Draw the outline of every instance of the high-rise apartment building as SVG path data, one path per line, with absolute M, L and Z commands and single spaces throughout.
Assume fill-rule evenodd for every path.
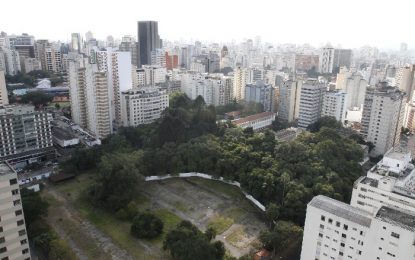
M 233 88 L 234 98 L 238 101 L 244 100 L 245 96 L 245 87 L 247 83 L 247 79 L 248 75 L 247 74 L 247 70 L 241 67 L 237 67 L 234 71 L 234 79 L 233 84 L 234 84 Z
M 316 122 L 320 118 L 323 102 L 323 98 L 327 88 L 325 84 L 320 82 L 316 79 L 307 79 L 303 84 L 301 88 L 300 97 L 299 113 L 298 126 L 300 128 L 306 129 L 309 125 Z
M 110 98 L 111 90 L 109 89 L 106 72 L 99 71 L 97 64 L 90 64 L 87 59 L 79 61 L 73 61 L 69 62 L 69 84 L 70 90 L 71 112 L 73 121 L 89 131 L 99 138 L 103 138 L 112 133 L 113 130 Z
M 20 193 L 19 186 L 17 178 L 17 174 L 9 164 L 2 162 L 4 163 L 0 163 L 0 195 L 2 199 L 0 215 L 1 222 L 0 227 L 0 239 L 2 242 L 0 246 L 0 259 L 12 259 L 31 260 L 30 251 L 25 222 Z
M 179 55 L 173 54 L 171 55 L 167 52 L 165 52 L 166 68 L 168 70 L 174 70 L 172 69 L 178 68 L 179 63 L 178 56 Z
M 319 59 L 319 72 L 322 73 L 332 73 L 334 65 L 334 48 L 330 47 L 325 47 L 320 50 Z
M 325 47 L 320 50 L 319 61 L 319 72 L 322 73 L 333 73 L 336 69 L 337 71 L 342 67 L 344 67 L 351 68 L 352 50 L 348 49 L 335 49 L 331 47 Z
M 256 83 L 254 84 L 247 84 L 245 87 L 245 101 L 248 102 L 253 102 L 262 104 L 264 108 L 264 111 L 269 112 L 274 112 L 275 96 L 275 88 L 271 85 L 264 84 L 264 82 L 262 81 L 256 81 Z
M 0 131 L 2 134 L 0 137 L 0 158 L 9 160 L 13 163 L 21 163 L 25 165 L 27 161 L 34 162 L 38 158 L 50 152 L 49 148 L 53 148 L 51 128 L 52 115 L 46 112 L 35 111 L 33 106 L 25 105 L 23 106 L 9 105 L 0 108 Z
M 4 59 L 1 66 L 3 70 L 5 70 L 6 73 L 10 75 L 15 75 L 21 71 L 21 67 L 19 54 L 16 50 L 2 47 L 1 49 L 0 47 L 0 59 Z
M 139 57 L 138 66 L 145 65 L 151 65 L 151 53 L 153 50 L 161 48 L 161 42 L 160 37 L 158 33 L 158 21 L 138 21 L 138 37 Z
M 284 120 L 288 122 L 292 122 L 298 118 L 299 114 L 300 95 L 301 91 L 302 81 L 300 80 L 287 80 L 282 83 L 279 88 L 278 118 Z
M 407 101 L 409 102 L 413 102 L 414 86 L 415 82 L 414 79 L 415 69 L 415 65 L 410 65 L 412 66 L 405 66 L 398 69 L 395 77 L 396 85 L 399 89 L 407 94 Z
M 414 259 L 415 249 L 413 245 L 415 230 L 414 224 L 415 220 L 415 214 L 410 211 L 402 210 L 391 205 L 383 205 L 373 214 L 369 212 L 336 200 L 321 195 L 315 197 L 308 205 L 304 231 L 301 260 L 317 259 L 322 260 L 343 259 L 366 260 L 377 260 L 381 259 L 390 260 L 407 260 Z
M 131 54 L 131 61 L 134 66 L 138 66 L 138 61 L 139 57 L 138 53 L 139 49 L 138 48 L 138 44 L 133 36 L 124 36 L 119 46 L 119 51 L 124 52 L 130 52 Z
M 346 116 L 345 102 L 346 100 L 346 94 L 342 92 L 336 91 L 329 91 L 324 94 L 323 100 L 323 104 L 321 114 L 322 118 L 324 116 L 333 117 L 337 119 L 335 120 L 342 122 L 343 124 Z
M 139 76 L 138 82 L 142 82 L 142 76 L 144 76 L 144 82 L 145 82 L 144 86 L 155 86 L 160 84 L 166 82 L 167 71 L 168 70 L 164 67 L 153 65 L 143 65 L 141 70 L 144 72 L 144 75 L 140 74 L 137 74 L 138 78 Z
M 5 75 L 4 71 L 1 71 L 0 69 L 0 107 L 7 105 L 9 103 L 8 99 L 8 95 L 6 86 Z
M 133 87 L 132 74 L 131 53 L 127 52 L 114 51 L 112 48 L 108 48 L 104 51 L 96 51 L 96 61 L 98 66 L 98 70 L 106 73 L 107 77 L 107 82 L 110 93 L 109 95 L 111 107 L 111 117 L 113 120 L 113 127 L 116 128 L 120 127 L 122 125 L 121 114 L 121 105 L 120 101 L 121 95 L 121 91 L 129 90 Z
M 399 144 L 401 128 L 403 124 L 404 113 L 405 95 L 404 93 L 393 87 L 387 86 L 386 82 L 383 82 L 374 87 L 367 88 L 363 107 L 361 132 L 368 142 L 372 142 L 375 146 L 372 152 L 379 155 L 384 154 L 393 147 Z
M 61 72 L 63 68 L 62 65 L 62 55 L 59 44 L 50 43 L 46 40 L 39 40 L 37 41 L 36 42 L 36 56 L 40 61 L 42 66 L 42 70 L 57 72 Z
M 168 94 L 163 89 L 163 91 L 156 88 L 141 88 L 139 89 L 134 89 L 122 92 L 121 97 L 122 116 L 122 120 L 123 126 L 136 126 L 144 124 L 148 124 L 153 122 L 160 118 L 162 113 L 169 105 L 169 101 Z
M 347 94 L 346 97 L 345 108 L 347 109 L 359 107 L 359 108 L 363 105 L 365 97 L 366 91 L 367 86 L 368 88 L 368 83 L 361 75 L 357 73 L 353 73 L 352 75 L 345 80 L 345 84 L 343 89 L 342 90 L 343 92 Z
M 82 41 L 80 33 L 72 33 L 71 36 L 71 42 L 70 49 L 71 51 L 81 53 L 82 51 Z

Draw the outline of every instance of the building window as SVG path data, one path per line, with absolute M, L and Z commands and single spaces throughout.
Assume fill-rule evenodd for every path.
M 3 253 L 7 251 L 7 248 L 6 247 L 2 247 L 1 249 L 0 247 L 0 253 Z
M 24 224 L 24 220 L 19 220 L 18 222 L 17 220 L 17 225 L 20 226 Z
M 26 231 L 25 230 L 21 230 L 18 232 L 19 236 L 22 236 L 26 234 Z
M 10 179 L 10 185 L 12 185 L 17 184 L 17 180 L 15 177 L 14 179 Z
M 17 189 L 13 190 L 12 191 L 12 195 L 16 195 L 19 194 L 19 190 Z
M 400 235 L 394 232 L 393 233 L 392 231 L 391 236 L 396 238 L 399 239 L 400 237 Z
M 16 211 L 15 212 L 16 217 L 17 216 L 22 215 L 22 210 L 18 210 Z
M 27 244 L 27 239 L 24 239 L 20 241 L 21 245 Z
M 29 249 L 25 248 L 27 249 L 22 250 L 22 254 L 27 254 L 29 251 Z

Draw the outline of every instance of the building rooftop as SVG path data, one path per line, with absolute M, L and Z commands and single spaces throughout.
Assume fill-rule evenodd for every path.
M 415 231 L 415 216 L 413 212 L 408 211 L 390 207 L 382 206 L 378 211 L 376 215 L 376 218 L 388 223 L 399 226 L 403 228 L 411 231 Z
M 256 114 L 253 115 L 238 119 L 232 121 L 233 124 L 239 125 L 247 122 L 254 121 L 260 119 L 261 119 L 274 115 L 274 113 L 272 112 L 264 112 Z
M 322 210 L 332 214 L 363 226 L 370 227 L 372 215 L 368 212 L 350 205 L 330 198 L 322 195 L 319 195 L 314 197 L 308 205 Z

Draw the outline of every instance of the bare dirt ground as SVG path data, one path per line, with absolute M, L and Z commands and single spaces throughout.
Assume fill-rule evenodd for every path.
M 210 226 L 216 227 L 218 231 L 216 239 L 224 242 L 226 248 L 232 256 L 239 257 L 249 253 L 259 246 L 258 237 L 261 231 L 266 229 L 264 222 L 260 216 L 260 211 L 252 206 L 246 199 L 238 189 L 229 185 L 213 181 L 196 178 L 191 178 L 187 179 L 173 179 L 162 181 L 147 182 L 143 193 L 151 202 L 152 208 L 164 208 L 168 209 L 181 218 L 190 221 L 203 231 Z

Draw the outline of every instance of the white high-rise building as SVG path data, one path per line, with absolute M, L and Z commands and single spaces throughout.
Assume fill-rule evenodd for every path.
M 139 89 L 134 89 L 122 92 L 121 96 L 122 116 L 122 120 L 123 126 L 136 126 L 144 124 L 148 124 L 153 122 L 160 118 L 162 113 L 169 105 L 169 101 L 168 94 L 164 90 L 162 91 L 157 88 L 141 88 Z
M 8 95 L 6 86 L 5 75 L 4 71 L 1 71 L 0 69 L 0 107 L 1 107 L 8 104 L 9 103 L 8 99 Z
M 331 73 L 333 72 L 334 64 L 334 52 L 335 52 L 334 48 L 330 47 L 325 47 L 320 50 L 319 61 L 319 72 L 322 73 Z
M 279 118 L 288 122 L 292 122 L 297 119 L 298 119 L 299 113 L 300 98 L 302 82 L 301 80 L 289 80 L 283 82 L 279 88 L 278 118 Z
M 372 142 L 375 146 L 373 153 L 378 155 L 386 153 L 390 149 L 400 143 L 400 135 L 404 117 L 405 107 L 405 94 L 397 89 L 386 85 L 385 83 L 379 83 L 376 87 L 367 88 L 365 98 L 362 117 L 362 123 L 361 132 L 368 142 Z
M 21 71 L 21 66 L 20 61 L 19 54 L 16 50 L 5 48 L 0 48 L 0 55 L 4 57 L 4 62 L 0 62 L 4 64 L 6 73 L 10 75 L 15 75 L 19 72 Z
M 363 105 L 365 97 L 366 91 L 367 86 L 368 88 L 368 82 L 365 80 L 363 78 L 360 74 L 355 73 L 350 76 L 350 77 L 346 79 L 344 88 L 341 90 L 347 94 L 346 99 L 345 107 L 348 109 L 358 107 L 360 108 Z
M 244 100 L 245 96 L 245 87 L 247 83 L 248 74 L 246 69 L 239 67 L 237 67 L 234 71 L 234 80 L 233 84 L 234 84 L 233 88 L 234 98 L 238 101 Z
M 166 68 L 166 54 L 164 50 L 162 49 L 156 49 L 152 51 L 151 52 L 151 65 L 153 65 L 161 67 Z
M 374 214 L 383 205 L 392 206 L 404 210 L 415 212 L 415 166 L 411 163 L 412 158 L 409 152 L 396 151 L 392 149 L 374 166 L 367 172 L 367 176 L 362 176 L 354 183 L 351 201 L 351 205 L 362 209 Z
M 336 118 L 336 120 L 342 122 L 343 124 L 346 116 L 345 102 L 346 98 L 346 94 L 342 92 L 336 91 L 329 91 L 324 94 L 323 103 L 321 114 L 322 117 L 327 116 Z
M 161 83 L 162 83 L 166 82 L 167 70 L 165 67 L 163 67 L 152 65 L 143 65 L 142 68 L 144 70 L 144 74 L 145 86 L 155 86 Z M 140 83 L 141 79 L 139 79 Z
M 99 138 L 103 138 L 112 133 L 113 129 L 110 98 L 111 90 L 108 85 L 107 73 L 99 71 L 96 64 L 89 64 L 88 59 L 79 61 L 79 60 L 69 62 L 69 81 L 72 118 L 74 122 L 87 129 L 92 133 Z
M 121 110 L 121 104 L 120 102 L 121 92 L 131 89 L 133 86 L 132 74 L 131 53 L 129 52 L 123 52 L 115 51 L 111 48 L 107 48 L 107 51 L 96 51 L 96 58 L 99 71 L 106 72 L 107 78 L 107 82 L 109 90 L 110 90 L 109 95 L 111 107 L 111 117 L 113 120 L 113 127 L 117 128 L 122 125 Z
M 313 200 L 308 204 L 304 232 L 301 256 L 301 260 L 330 260 L 334 259 L 339 260 L 345 259 L 362 260 L 411 260 L 415 259 L 415 248 L 413 245 L 415 237 L 415 214 L 410 211 L 401 210 L 395 207 L 383 205 L 373 214 L 364 210 L 330 198 L 321 195 L 313 198 Z
M 299 113 L 298 127 L 305 129 L 311 124 L 316 122 L 320 118 L 323 102 L 323 97 L 325 92 L 327 88 L 325 84 L 320 82 L 316 79 L 308 79 L 303 84 L 301 88 L 300 98 Z
M 40 70 L 42 69 L 41 64 L 39 60 L 35 58 L 26 58 L 25 60 L 24 58 L 24 63 L 25 73 L 28 73 L 32 71 Z

